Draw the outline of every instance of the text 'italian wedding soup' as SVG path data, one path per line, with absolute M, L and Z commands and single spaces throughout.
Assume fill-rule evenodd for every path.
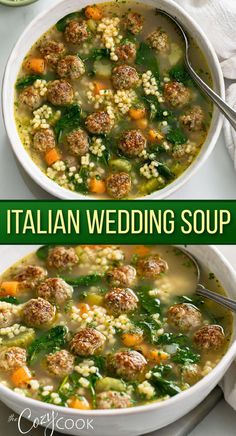
M 212 115 L 212 106 L 197 88 L 184 67 L 184 54 L 183 41 L 173 24 L 151 7 L 140 3 L 123 1 L 89 6 L 63 18 L 37 41 L 24 60 L 16 83 L 15 106 L 15 116 L 21 140 L 33 160 L 48 177 L 62 187 L 75 192 L 100 198 L 108 197 L 116 199 L 142 197 L 163 188 L 180 176 L 191 164 L 198 154 L 206 138 Z M 191 58 L 193 65 L 204 80 L 211 84 L 209 69 L 195 41 L 191 39 Z
M 208 374 L 220 360 L 229 346 L 232 327 L 232 316 L 229 311 L 213 302 L 195 296 L 196 282 L 196 268 L 185 253 L 178 248 L 165 246 L 44 246 L 15 264 L 1 276 L 0 293 L 0 382 L 22 395 L 48 403 L 76 409 L 104 409 L 125 408 L 165 400 L 187 389 Z M 213 274 L 203 268 L 200 282 L 213 291 L 224 294 L 222 287 Z

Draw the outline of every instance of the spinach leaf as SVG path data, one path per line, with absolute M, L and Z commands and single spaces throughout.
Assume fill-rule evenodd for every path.
M 100 372 L 104 372 L 106 367 L 106 358 L 104 356 L 100 355 L 96 356 L 93 356 L 94 366 L 98 368 Z
M 161 365 L 157 365 L 152 369 L 152 373 L 154 373 L 158 372 L 161 376 L 165 376 L 169 375 L 172 370 L 172 366 L 167 364 L 168 365 L 159 364 Z
M 148 316 L 148 321 L 144 320 L 133 323 L 142 330 L 149 341 L 153 344 L 157 344 L 158 342 L 158 335 L 157 331 L 159 328 L 159 327 L 155 321 L 153 320 Z
M 187 142 L 187 138 L 183 131 L 181 129 L 177 128 L 173 128 L 167 133 L 166 138 L 169 142 L 175 145 L 181 145 L 186 143 Z
M 177 300 L 179 304 L 180 303 L 188 303 L 193 305 L 197 307 L 202 306 L 204 304 L 204 300 L 199 296 L 196 295 L 190 298 L 190 297 L 184 295 L 182 296 L 178 296 Z
M 106 48 L 94 48 L 84 60 L 94 61 L 104 59 L 110 59 L 110 50 Z
M 2 297 L 0 298 L 0 302 L 6 302 L 11 304 L 18 305 L 20 304 L 20 301 L 14 297 L 10 296 L 6 296 L 8 297 Z
M 150 289 L 151 288 L 147 287 L 144 286 L 137 289 L 137 294 L 139 298 L 141 305 L 143 309 L 150 314 L 153 314 L 160 313 L 161 309 L 161 307 L 160 300 L 156 298 L 152 297 L 148 294 L 148 292 Z
M 64 346 L 66 342 L 66 338 L 68 331 L 67 327 L 59 325 L 44 333 L 38 338 L 31 343 L 28 348 L 28 360 L 29 364 L 34 363 L 41 353 L 46 354 L 50 352 L 54 352 L 60 350 Z
M 191 78 L 189 74 L 184 65 L 175 65 L 174 68 L 173 66 L 169 72 L 170 77 L 174 80 L 186 84 Z
M 162 377 L 161 376 L 159 372 L 153 372 L 152 376 L 150 380 L 150 381 L 155 388 L 157 389 L 158 393 L 162 395 L 166 395 L 173 396 L 181 392 L 181 390 L 179 386 L 173 381 L 171 381 L 167 380 Z
M 73 13 L 71 13 L 65 16 L 56 23 L 56 29 L 60 32 L 64 32 L 66 27 L 70 21 L 79 17 L 80 15 L 79 13 L 75 12 Z
M 172 344 L 185 345 L 188 340 L 187 336 L 186 336 L 182 334 L 165 333 L 158 337 L 158 344 L 167 345 Z
M 80 126 L 81 116 L 81 110 L 80 106 L 76 104 L 72 104 L 64 109 L 62 112 L 61 118 L 59 119 L 55 125 L 55 133 L 58 141 L 60 140 L 62 133 L 67 133 L 74 129 L 78 128 Z
M 101 282 L 103 277 L 104 276 L 96 273 L 95 274 L 85 275 L 80 276 L 75 278 L 67 277 L 62 277 L 67 283 L 73 286 L 79 287 L 80 286 L 90 286 L 95 285 Z
M 156 79 L 159 79 L 159 67 L 155 51 L 151 48 L 144 42 L 141 42 L 141 43 L 138 50 L 137 51 L 136 60 L 136 64 L 145 67 L 146 70 L 150 70 L 152 72 Z
M 160 105 L 156 96 L 152 96 L 142 96 L 142 100 L 144 101 L 145 106 L 146 106 L 149 113 L 149 116 L 150 120 L 154 120 L 160 110 Z
M 16 85 L 15 84 L 16 89 L 20 90 L 31 85 L 38 79 L 42 79 L 42 76 L 40 75 L 30 75 L 21 78 L 17 80 Z
M 168 180 L 169 180 L 173 179 L 175 175 L 174 174 L 169 168 L 166 164 L 160 162 L 157 169 L 158 169 L 159 174 L 164 177 Z
M 81 184 L 75 181 L 74 180 L 75 190 L 77 192 L 79 192 L 83 194 L 87 194 L 89 190 L 88 183 L 89 172 L 87 168 L 82 166 L 80 169 L 79 174 L 79 175 L 82 180 Z
M 185 348 L 181 348 L 178 350 L 177 351 L 172 358 L 172 361 L 176 363 L 178 363 L 184 365 L 196 363 L 200 360 L 200 355 L 196 353 L 195 353 L 188 347 L 183 347 Z
M 43 245 L 45 246 L 41 246 L 36 252 L 37 257 L 41 260 L 45 260 L 48 256 L 49 249 L 55 246 L 49 245 Z

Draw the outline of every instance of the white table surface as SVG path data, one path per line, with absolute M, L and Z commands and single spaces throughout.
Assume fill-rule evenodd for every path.
M 178 192 L 171 196 L 172 199 L 236 199 L 236 177 L 231 160 L 225 148 L 223 135 L 221 135 L 214 151 L 209 159 L 195 176 L 182 188 Z M 37 187 L 19 166 L 14 157 L 4 129 L 2 118 L 2 114 L 0 114 L 0 199 L 43 199 L 50 198 L 49 194 Z M 39 2 L 27 7 L 17 8 L 13 8 L 5 7 L 0 5 L 0 75 L 1 81 L 6 62 L 10 52 L 18 37 L 27 25 L 36 14 L 44 9 L 49 4 L 57 3 L 57 0 L 40 0 Z M 213 435 L 216 436 L 235 436 L 236 420 L 236 413 L 222 400 L 214 409 L 191 434 L 191 436 Z M 236 269 L 236 247 L 221 246 L 220 248 L 224 253 Z M 7 431 L 10 436 L 16 435 L 15 430 L 12 425 L 7 425 Z M 0 406 L 0 423 L 6 416 L 6 410 L 3 417 L 3 408 L 1 416 L 1 404 Z

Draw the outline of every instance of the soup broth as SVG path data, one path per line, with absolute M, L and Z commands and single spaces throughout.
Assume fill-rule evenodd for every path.
M 184 66 L 184 53 L 183 42 L 175 26 L 152 7 L 136 2 L 121 2 L 106 3 L 88 7 L 63 18 L 37 41 L 25 58 L 16 83 L 15 106 L 15 116 L 20 138 L 33 160 L 48 177 L 64 188 L 86 195 L 119 199 L 141 197 L 163 188 L 182 174 L 191 164 L 198 154 L 206 138 L 212 115 L 212 105 L 202 94 L 191 79 Z M 212 85 L 208 66 L 196 42 L 191 39 L 191 60 L 196 70 L 207 83 Z
M 0 323 L 0 371 L 1 383 L 21 394 L 42 401 L 62 406 L 81 409 L 101 409 L 124 408 L 167 399 L 190 387 L 211 371 L 223 356 L 229 346 L 232 328 L 232 316 L 229 311 L 217 304 L 196 296 L 194 292 L 196 285 L 196 269 L 184 252 L 177 248 L 169 246 L 95 246 L 51 247 L 46 246 L 20 260 L 1 276 Z M 201 272 L 201 283 L 215 292 L 226 294 L 221 285 L 212 273 L 203 268 Z

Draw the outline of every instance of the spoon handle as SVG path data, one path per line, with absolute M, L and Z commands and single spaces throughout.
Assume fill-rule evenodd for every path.
M 196 294 L 205 297 L 216 302 L 229 309 L 235 312 L 236 312 L 236 301 L 233 300 L 229 298 L 216 293 L 205 288 L 203 285 L 199 284 L 197 285 Z
M 201 89 L 210 97 L 221 111 L 232 126 L 236 131 L 236 111 L 229 106 L 226 102 L 207 85 L 198 75 L 194 70 L 191 65 L 188 58 L 187 57 L 186 62 L 186 63 L 190 73 L 193 78 L 198 84 Z

